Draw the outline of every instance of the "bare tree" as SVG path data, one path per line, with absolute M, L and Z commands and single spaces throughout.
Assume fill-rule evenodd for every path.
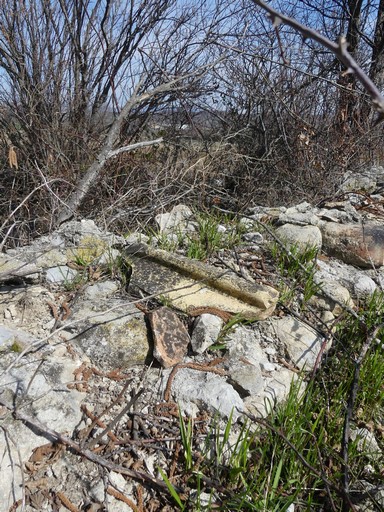
M 68 206 L 57 215 L 60 222 L 71 216 L 84 200 L 91 185 L 95 185 L 105 162 L 125 152 L 160 143 L 161 137 L 144 134 L 149 117 L 160 109 L 171 109 L 175 105 L 187 111 L 193 100 L 210 93 L 212 87 L 206 75 L 217 57 L 209 53 L 212 32 L 218 35 L 223 25 L 230 26 L 230 12 L 226 3 L 213 4 L 206 0 L 200 0 L 189 5 L 182 5 L 172 0 L 144 0 L 93 2 L 89 0 L 39 0 L 35 2 L 14 3 L 14 8 L 10 10 L 4 1 L 0 1 L 0 67 L 4 80 L 0 93 L 0 124 L 2 128 L 4 145 L 15 149 L 20 169 L 25 172 L 20 188 L 26 192 L 36 186 L 41 177 L 36 168 L 48 176 L 59 176 L 67 182 L 56 183 L 56 191 L 61 200 L 68 200 Z M 68 182 L 75 185 L 74 192 L 67 198 Z M 57 204 L 51 204 L 50 210 L 59 208 Z

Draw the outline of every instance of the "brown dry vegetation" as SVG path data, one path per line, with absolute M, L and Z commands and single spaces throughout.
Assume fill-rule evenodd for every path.
M 100 224 L 121 232 L 146 224 L 155 214 L 181 201 L 205 209 L 214 204 L 241 211 L 251 204 L 291 204 L 301 200 L 318 201 L 335 193 L 345 170 L 357 171 L 383 162 L 382 127 L 376 126 L 372 100 L 356 79 L 348 75 L 332 53 L 282 25 L 273 27 L 253 1 L 211 3 L 199 0 L 187 7 L 165 0 L 121 3 L 117 1 L 94 5 L 87 0 L 78 0 L 72 5 L 52 0 L 30 3 L 12 12 L 0 1 L 0 67 L 5 81 L 0 91 L 0 168 L 0 231 L 8 246 L 19 245 L 54 227 L 60 211 L 94 162 L 100 161 L 100 155 L 116 121 L 131 101 L 112 138 L 109 150 L 162 137 L 164 141 L 107 159 L 75 213 L 80 216 L 95 218 Z M 328 6 L 326 0 L 284 3 L 284 12 L 318 29 L 332 41 L 345 32 L 351 54 L 380 89 L 383 84 L 384 53 L 383 2 L 371 0 Z M 17 166 L 9 164 L 9 152 L 12 147 L 17 157 Z

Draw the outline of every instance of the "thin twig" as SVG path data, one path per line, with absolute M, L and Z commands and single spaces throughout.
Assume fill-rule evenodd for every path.
M 270 5 L 260 0 L 251 0 L 257 5 L 266 11 L 270 16 L 273 26 L 276 27 L 282 23 L 286 24 L 301 33 L 305 39 L 311 39 L 315 41 L 332 52 L 340 61 L 346 67 L 347 73 L 353 73 L 363 86 L 371 97 L 374 105 L 379 115 L 379 117 L 376 124 L 384 119 L 384 98 L 379 90 L 354 59 L 347 49 L 348 45 L 346 38 L 343 36 L 339 38 L 339 42 L 336 43 L 323 36 L 318 32 L 292 18 L 286 16 L 272 8 Z

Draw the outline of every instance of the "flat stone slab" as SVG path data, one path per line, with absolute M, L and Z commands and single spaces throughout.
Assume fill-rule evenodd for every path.
M 237 313 L 250 320 L 261 320 L 267 318 L 273 313 L 279 296 L 278 291 L 269 286 L 252 283 L 221 269 L 184 257 L 161 250 L 154 249 L 144 244 L 136 244 L 125 249 L 125 253 L 132 263 L 133 269 L 130 286 L 133 291 L 139 289 L 150 295 L 160 295 L 169 300 L 174 307 L 186 312 L 191 308 L 202 307 L 214 307 L 232 313 Z

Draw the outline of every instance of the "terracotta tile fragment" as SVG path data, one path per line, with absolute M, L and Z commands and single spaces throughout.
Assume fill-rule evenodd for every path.
M 153 355 L 165 369 L 173 366 L 182 361 L 187 352 L 188 346 L 190 342 L 190 338 L 186 328 L 173 310 L 167 307 L 162 307 L 156 310 L 151 311 L 148 315 L 153 335 L 154 343 L 154 350 Z

